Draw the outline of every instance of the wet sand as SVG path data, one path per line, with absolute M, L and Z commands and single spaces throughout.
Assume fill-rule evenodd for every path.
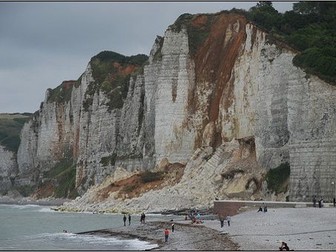
M 190 221 L 186 221 L 174 222 L 175 228 L 174 232 L 171 232 L 171 222 L 167 221 L 150 221 L 145 224 L 139 224 L 128 226 L 124 226 L 117 228 L 100 230 L 81 233 L 82 234 L 98 235 L 106 237 L 109 236 L 115 236 L 123 238 L 136 238 L 140 240 L 144 240 L 159 245 L 152 250 L 201 250 L 205 251 L 214 250 L 238 250 L 238 245 L 229 238 L 227 234 L 223 234 L 213 229 L 197 224 L 190 224 Z M 164 242 L 164 229 L 167 227 L 170 231 L 168 242 Z

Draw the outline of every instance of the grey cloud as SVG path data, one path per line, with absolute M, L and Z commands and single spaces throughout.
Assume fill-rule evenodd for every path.
M 0 53 L 1 57 L 0 66 L 0 112 L 32 112 L 38 109 L 40 103 L 44 98 L 45 90 L 49 87 L 53 88 L 59 85 L 63 80 L 76 79 L 83 73 L 91 57 L 104 50 L 114 51 L 128 56 L 140 53 L 149 54 L 151 48 L 157 35 L 163 35 L 167 27 L 171 24 L 183 13 L 214 13 L 225 9 L 240 8 L 248 9 L 256 4 L 256 2 L 209 2 L 205 3 L 195 2 L 0 2 Z M 284 3 L 287 9 L 291 9 L 291 3 Z

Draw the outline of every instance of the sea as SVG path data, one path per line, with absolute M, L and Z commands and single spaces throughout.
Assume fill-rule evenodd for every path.
M 122 214 L 103 214 L 81 213 L 59 212 L 52 210 L 49 206 L 29 205 L 22 205 L 0 204 L 0 250 L 77 250 L 81 251 L 86 250 L 92 251 L 111 250 L 149 250 L 158 246 L 158 245 L 136 239 L 128 239 L 113 237 L 104 237 L 92 235 L 80 234 L 75 234 L 77 233 L 123 226 Z M 135 215 L 132 221 L 138 221 Z

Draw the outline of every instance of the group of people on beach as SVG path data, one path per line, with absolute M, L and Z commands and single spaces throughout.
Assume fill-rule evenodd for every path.
M 167 227 L 164 231 L 165 241 L 166 242 L 168 242 L 168 240 L 170 232 Z M 140 222 L 141 224 L 145 224 L 145 220 L 146 216 L 145 213 L 142 213 L 140 216 Z M 127 218 L 126 214 L 123 215 L 123 220 L 124 226 L 126 226 Z M 173 222 L 171 225 L 171 232 L 174 232 L 175 228 L 175 226 Z M 128 217 L 129 225 L 131 225 L 131 214 L 128 214 Z M 65 230 L 63 230 L 63 232 L 68 232 Z M 172 219 L 171 221 L 173 221 Z
M 145 213 L 142 213 L 140 217 L 140 222 L 141 224 L 145 224 L 145 220 L 146 216 Z
M 125 214 L 124 214 L 123 218 L 124 226 L 126 226 L 126 224 L 127 218 Z M 129 225 L 131 225 L 131 216 L 129 213 L 128 216 Z
M 316 203 L 318 202 L 319 209 L 320 207 L 321 209 L 324 205 L 324 201 L 322 197 L 321 199 L 317 201 L 316 197 L 316 195 L 314 195 L 313 198 L 313 207 L 316 207 Z M 334 196 L 333 201 L 333 206 L 336 207 L 336 199 Z
M 165 242 L 168 242 L 168 240 L 170 232 L 168 228 L 165 228 L 164 233 L 165 238 Z M 174 232 L 175 228 L 175 226 L 173 222 L 171 225 L 171 232 Z M 172 219 L 171 221 L 173 221 Z
M 145 217 L 146 217 L 145 213 L 142 213 L 140 217 L 140 222 L 141 224 L 145 224 Z M 124 226 L 126 226 L 126 224 L 127 218 L 125 213 L 123 217 Z M 128 214 L 128 217 L 129 225 L 131 225 L 131 214 Z
M 323 198 L 321 198 L 318 202 L 318 204 L 319 208 L 323 207 Z M 316 195 L 314 195 L 313 198 L 313 207 L 316 207 L 317 199 L 316 200 Z
M 192 222 L 192 224 L 200 224 L 204 222 L 201 220 L 201 216 L 200 213 L 194 210 L 192 210 L 188 213 L 190 214 L 187 214 L 185 220 L 189 219 L 188 218 L 187 216 L 189 216 L 189 217 Z
M 221 228 L 223 228 L 226 220 L 227 223 L 229 227 L 230 226 L 231 220 L 231 216 L 227 215 L 224 219 L 224 216 L 221 215 L 220 218 Z
M 267 212 L 267 207 L 263 202 L 263 206 L 264 207 L 260 206 L 257 212 L 264 212 L 262 211 Z

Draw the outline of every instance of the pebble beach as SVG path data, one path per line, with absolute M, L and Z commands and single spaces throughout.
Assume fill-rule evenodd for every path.
M 268 209 L 267 213 L 261 212 L 257 212 L 257 209 L 252 209 L 243 213 L 233 216 L 230 227 L 226 226 L 222 229 L 217 221 L 206 221 L 205 226 L 209 228 L 214 229 L 220 232 L 227 233 L 232 241 L 237 243 L 241 250 L 279 250 L 282 241 L 286 242 L 291 250 L 336 250 L 336 208 L 332 207 L 320 208 L 308 207 L 306 208 L 280 208 Z
M 257 212 L 258 208 L 251 207 L 240 213 L 231 217 L 231 224 L 229 227 L 226 222 L 222 229 L 218 218 L 212 219 L 205 219 L 202 224 L 192 224 L 190 220 L 184 220 L 184 216 L 171 215 L 172 221 L 167 221 L 167 216 L 158 221 L 157 214 L 155 220 L 151 220 L 151 215 L 148 216 L 145 224 L 140 224 L 135 214 L 133 217 L 132 225 L 123 226 L 111 229 L 95 230 L 83 233 L 107 237 L 110 236 L 115 236 L 127 238 L 135 238 L 151 242 L 154 250 L 229 250 L 233 251 L 240 250 L 257 250 L 278 251 L 282 241 L 286 242 L 291 250 L 323 250 L 336 251 L 336 207 L 329 206 L 320 208 L 316 207 L 280 208 L 268 208 L 267 212 Z M 4 204 L 28 204 L 51 205 L 59 205 L 63 203 L 61 200 L 53 200 L 35 201 L 31 199 L 12 200 L 6 197 L 1 197 L 0 202 Z M 170 228 L 173 222 L 175 226 L 175 231 L 170 233 L 168 242 L 164 242 L 164 228 Z
M 269 208 L 268 212 L 257 212 L 257 209 L 252 209 L 231 217 L 231 224 L 229 227 L 226 222 L 222 229 L 219 220 L 206 220 L 201 224 L 191 224 L 189 220 L 185 221 L 181 216 L 172 221 L 159 221 L 151 222 L 150 220 L 145 224 L 133 224 L 130 226 L 122 227 L 115 229 L 98 230 L 90 232 L 90 234 L 107 236 L 113 235 L 136 238 L 149 241 L 159 245 L 152 250 L 229 250 L 233 251 L 238 250 L 257 250 L 278 251 L 282 241 L 286 242 L 291 250 L 336 250 L 336 208 L 331 207 L 327 208 Z M 171 232 L 169 238 L 168 242 L 164 242 L 164 236 L 163 232 L 166 227 L 170 228 L 172 222 L 175 224 L 175 232 Z
M 81 233 L 83 234 L 103 236 L 105 237 L 112 236 L 117 236 L 120 238 L 135 238 L 150 242 L 154 245 L 152 250 L 190 250 L 197 251 L 199 250 L 204 251 L 215 250 L 219 251 L 224 250 L 238 250 L 238 245 L 231 240 L 227 234 L 224 234 L 213 229 L 205 227 L 204 225 L 196 225 L 187 223 L 174 222 L 175 227 L 175 231 L 169 234 L 168 242 L 165 242 L 164 235 L 164 228 L 171 228 L 171 222 L 165 221 L 166 222 L 156 221 L 150 221 L 145 224 L 136 224 L 134 225 L 110 229 L 99 230 Z

